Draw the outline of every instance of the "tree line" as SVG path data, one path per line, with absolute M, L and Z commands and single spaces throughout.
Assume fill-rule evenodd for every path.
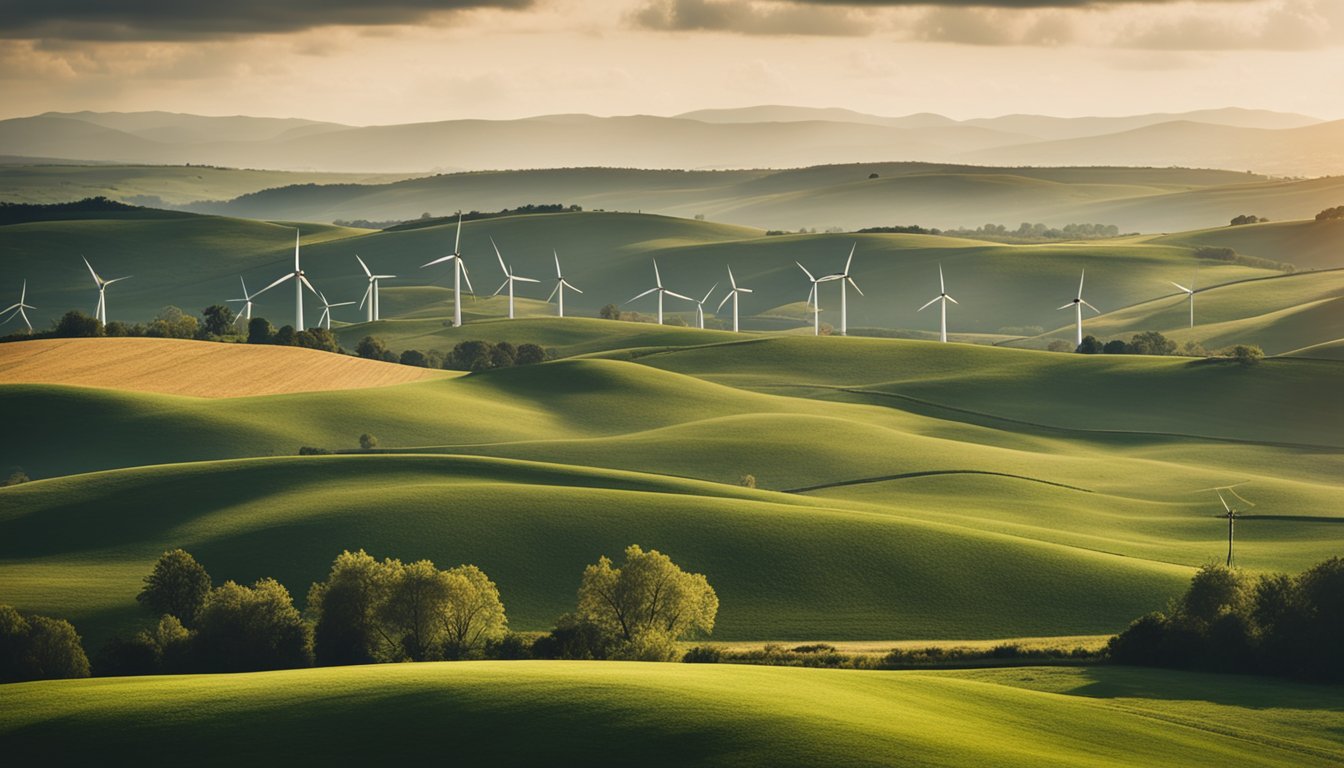
M 352 664 L 491 658 L 496 659 L 548 658 L 671 661 L 682 657 L 676 641 L 713 632 L 719 600 L 704 575 L 685 572 L 663 553 L 631 545 L 618 568 L 605 555 L 582 571 L 575 610 L 561 617 L 550 633 L 527 635 L 511 632 L 497 585 L 475 564 L 440 570 L 432 561 L 378 560 L 362 550 L 338 554 L 324 580 L 310 585 L 305 612 L 298 611 L 288 590 L 276 580 L 265 577 L 248 586 L 231 581 L 215 586 L 204 566 L 181 548 L 164 553 L 147 576 L 136 599 L 156 620 L 132 636 L 117 636 L 103 645 L 90 663 L 77 632 L 68 621 L 24 614 L 0 605 L 0 682 L 56 678 L 181 673 L 235 672 Z
M 1191 340 L 1178 347 L 1175 341 L 1156 331 L 1147 331 L 1132 335 L 1131 340 L 1115 339 L 1104 341 L 1090 334 L 1083 337 L 1082 342 L 1072 350 L 1079 354 L 1114 354 L 1197 357 L 1202 358 L 1224 358 L 1236 361 L 1246 366 L 1252 366 L 1260 362 L 1265 355 L 1259 346 L 1241 344 L 1229 346 L 1215 352 L 1209 352 L 1199 342 Z M 1052 351 L 1069 351 L 1071 344 L 1061 340 L 1056 340 L 1048 347 Z
M 1196 573 L 1185 593 L 1164 610 L 1142 616 L 1109 643 L 1109 657 L 1115 663 L 1221 672 L 1268 674 L 1318 682 L 1344 682 L 1344 654 L 1340 653 L 1344 629 L 1344 559 L 1335 556 L 1293 577 L 1279 572 L 1254 577 L 1238 569 L 1216 564 L 1205 565 Z

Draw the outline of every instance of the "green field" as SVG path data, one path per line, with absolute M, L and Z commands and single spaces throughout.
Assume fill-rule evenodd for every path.
M 466 662 L 305 670 L 256 674 L 44 682 L 0 687 L 0 738 L 11 756 L 71 763 L 102 761 L 110 754 L 187 754 L 199 765 L 275 762 L 304 765 L 387 759 L 435 760 L 445 757 L 505 765 L 566 764 L 596 761 L 647 765 L 1060 766 L 1299 766 L 1338 765 L 1344 744 L 1344 700 L 1336 689 L 1261 680 L 1107 668 L 937 672 L 862 672 L 750 667 L 567 662 Z

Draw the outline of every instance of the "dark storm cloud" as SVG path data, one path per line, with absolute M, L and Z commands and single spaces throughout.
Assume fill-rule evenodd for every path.
M 321 26 L 340 25 L 370 26 L 412 23 L 438 12 L 483 8 L 521 9 L 530 6 L 534 0 L 209 0 L 200 3 L 193 0 L 0 0 L 0 37 L 15 39 L 124 40 L 132 41 L 209 39 L 251 34 L 292 32 Z

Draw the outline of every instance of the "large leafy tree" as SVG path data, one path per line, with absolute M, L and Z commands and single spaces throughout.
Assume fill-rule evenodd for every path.
M 578 615 L 600 627 L 617 641 L 617 655 L 635 658 L 666 658 L 672 656 L 674 640 L 712 631 L 718 608 L 718 597 L 703 574 L 686 573 L 668 557 L 656 550 L 645 551 L 636 544 L 625 549 L 625 561 L 619 569 L 605 556 L 585 569 L 579 592 Z
M 137 597 L 138 601 L 159 615 L 167 614 L 177 617 L 185 626 L 191 626 L 211 587 L 211 580 L 205 569 L 187 552 L 179 548 L 165 553 L 159 558 L 150 574 L 144 578 L 144 586 Z

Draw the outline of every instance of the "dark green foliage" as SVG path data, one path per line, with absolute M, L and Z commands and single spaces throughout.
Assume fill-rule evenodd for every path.
M 500 639 L 487 642 L 484 649 L 484 658 L 499 660 L 520 660 L 533 658 L 532 651 L 533 640 L 527 636 L 512 632 L 508 632 Z
M 598 315 L 601 319 L 618 320 L 621 318 L 621 311 L 616 304 L 609 303 L 600 308 Z
M 1185 595 L 1174 606 L 1169 615 L 1153 613 L 1139 619 L 1109 643 L 1110 659 L 1116 663 L 1215 671 L 1268 673 L 1324 682 L 1344 682 L 1344 657 L 1339 652 L 1340 637 L 1344 637 L 1344 560 L 1336 556 L 1293 578 L 1279 573 L 1253 579 L 1242 572 L 1217 565 L 1207 565 L 1197 573 Z
M 255 317 L 249 321 L 248 326 L 247 343 L 252 344 L 270 344 L 276 332 L 272 325 L 265 318 Z
M 302 456 L 313 455 L 332 455 L 333 451 L 329 449 L 319 447 L 307 446 L 301 446 L 297 454 Z
M 232 335 L 235 316 L 231 308 L 221 304 L 214 304 L 201 311 L 204 319 L 203 331 L 210 336 L 219 337 Z
M 398 362 L 403 365 L 418 367 L 428 367 L 429 362 L 425 354 L 417 350 L 409 349 L 403 351 L 400 356 Z
M 360 434 L 359 443 L 362 450 L 370 450 L 377 447 L 378 441 L 376 437 L 368 433 Z
M 238 672 L 303 667 L 312 665 L 312 632 L 294 607 L 287 589 L 273 579 L 263 578 L 249 588 L 230 581 L 210 591 L 197 616 L 197 633 L 192 643 L 196 669 L 213 672 Z
M 0 487 L 5 487 L 19 485 L 25 483 L 30 482 L 31 478 L 20 468 L 16 468 L 2 481 L 0 481 Z
M 492 345 L 490 352 L 490 357 L 491 367 L 496 368 L 504 368 L 514 366 L 516 357 L 516 348 L 510 343 L 506 341 L 502 341 Z
M 1324 221 L 1344 219 L 1344 206 L 1335 206 L 1337 207 L 1328 208 L 1321 211 L 1315 216 L 1315 221 Z
M 1236 345 L 1222 352 L 1222 356 L 1231 358 L 1245 367 L 1251 367 L 1260 363 L 1264 356 L 1264 354 L 1260 347 L 1253 345 Z
M 293 345 L 305 348 L 328 352 L 340 352 L 340 346 L 332 332 L 326 328 L 314 327 L 294 334 Z M 279 336 L 277 333 L 277 345 Z
M 37 615 L 24 616 L 10 606 L 0 604 L 0 682 L 88 677 L 91 669 L 79 636 L 68 621 Z
M 165 306 L 144 329 L 144 335 L 149 337 L 190 339 L 195 337 L 200 326 L 197 320 L 179 308 L 172 306 Z
M 358 553 L 344 552 L 336 558 L 326 581 L 313 584 L 307 598 L 308 610 L 315 616 L 314 647 L 317 663 L 321 665 L 368 664 L 376 660 L 376 649 L 382 641 L 375 611 L 387 592 L 384 567 L 361 549 Z
M 1230 225 L 1235 226 L 1267 222 L 1268 219 L 1249 214 L 1234 216 L 1230 221 Z
M 55 326 L 54 336 L 61 338 L 99 337 L 104 335 L 104 327 L 100 321 L 77 310 L 72 310 L 64 314 Z
M 1126 346 L 1126 352 L 1130 354 L 1153 355 L 1172 355 L 1176 349 L 1176 343 L 1157 331 L 1146 331 L 1133 336 L 1131 340 Z
M 142 633 L 132 638 L 115 637 L 103 644 L 92 660 L 92 672 L 99 677 L 149 675 L 159 673 L 159 665 L 157 650 L 151 641 Z
M 687 651 L 681 660 L 686 663 L 717 663 L 721 661 L 724 652 L 719 647 L 713 646 L 694 646 Z
M 9 202 L 0 202 L 0 225 L 44 221 L 75 219 L 85 218 L 92 213 L 123 212 L 132 211 L 144 212 L 145 209 L 111 200 L 103 196 L 97 196 L 76 201 L 50 204 L 33 204 Z
M 271 338 L 270 343 L 282 346 L 293 346 L 297 345 L 297 334 L 293 326 L 289 325 L 285 325 L 278 329 Z
M 1125 354 L 1127 351 L 1127 344 L 1122 340 L 1117 339 L 1108 341 L 1103 346 L 1103 353 L 1108 354 Z
M 188 553 L 180 548 L 165 553 L 159 558 L 150 574 L 144 578 L 144 586 L 136 599 L 157 615 L 173 615 L 190 627 L 211 588 L 211 580 L 205 569 Z
M 374 360 L 383 360 L 387 350 L 385 343 L 380 338 L 369 336 L 365 336 L 356 346 L 356 353 L 359 357 Z
M 1082 340 L 1081 344 L 1078 345 L 1075 351 L 1080 354 L 1099 354 L 1103 352 L 1104 346 L 1100 340 L 1091 335 L 1086 335 Z
M 491 354 L 492 345 L 487 342 L 476 340 L 471 340 L 457 343 L 443 365 L 451 370 L 473 371 L 487 370 L 492 367 Z
M 559 618 L 555 627 L 551 632 L 535 641 L 532 646 L 532 654 L 536 659 L 597 660 L 608 658 L 615 645 L 615 640 L 609 636 L 595 623 L 572 614 L 565 614 Z

